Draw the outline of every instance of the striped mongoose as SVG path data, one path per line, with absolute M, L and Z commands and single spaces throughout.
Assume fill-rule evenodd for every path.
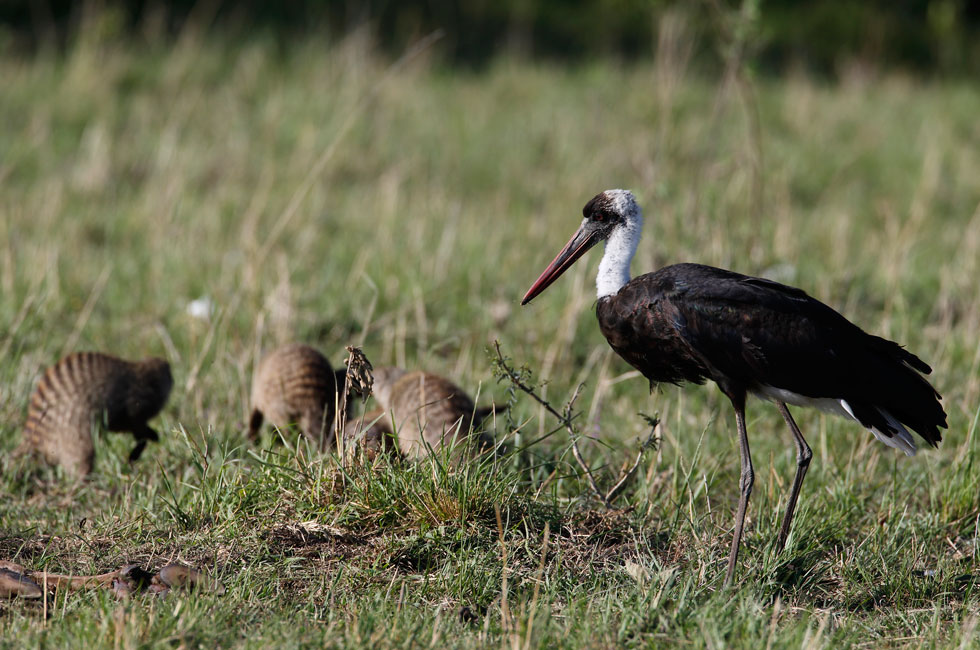
M 98 425 L 115 432 L 131 432 L 137 442 L 129 457 L 131 462 L 137 461 L 149 440 L 158 441 L 158 433 L 147 424 L 165 405 L 174 383 L 168 362 L 158 357 L 134 362 L 96 352 L 81 352 L 68 355 L 45 371 L 31 399 L 24 435 L 25 446 L 44 457 L 47 462 L 60 465 L 76 475 L 86 475 L 92 471 L 95 455 L 92 436 L 92 428 Z
M 489 435 L 475 435 L 475 440 L 463 440 L 475 429 L 479 429 L 484 419 L 493 412 L 492 407 L 477 408 L 472 400 L 462 389 L 443 377 L 422 371 L 408 371 L 394 367 L 383 367 L 374 370 L 374 396 L 384 411 L 393 421 L 400 451 L 406 458 L 413 459 L 428 455 L 430 449 L 437 450 L 448 444 L 470 444 L 474 442 L 483 450 L 494 445 Z
M 325 449 L 334 443 L 334 416 L 339 394 L 337 387 L 346 385 L 346 371 L 342 368 L 335 372 L 327 359 L 317 350 L 307 345 L 294 343 L 281 346 L 264 356 L 258 365 L 252 388 L 252 410 L 249 425 L 249 436 L 254 442 L 257 438 L 264 419 L 282 430 L 295 423 L 307 437 Z

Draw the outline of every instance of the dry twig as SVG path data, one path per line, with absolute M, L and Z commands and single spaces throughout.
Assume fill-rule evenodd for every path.
M 656 418 L 645 417 L 651 427 L 650 434 L 641 446 L 632 465 L 619 478 L 608 492 L 604 493 L 599 489 L 593 473 L 583 458 L 577 443 L 580 436 L 573 423 L 574 416 L 573 407 L 584 385 L 580 384 L 560 413 L 546 400 L 538 395 L 533 387 L 526 382 L 519 372 L 509 365 L 501 351 L 499 341 L 495 341 L 496 364 L 503 374 L 514 386 L 534 399 L 560 422 L 569 433 L 573 456 L 585 474 L 593 494 L 600 500 L 607 509 L 613 509 L 612 501 L 620 494 L 636 471 L 644 451 L 654 443 L 656 428 L 659 422 Z
M 347 420 L 347 414 L 348 396 L 352 390 L 358 393 L 364 402 L 372 392 L 374 380 L 373 373 L 373 366 L 361 349 L 354 346 L 346 346 L 349 356 L 345 361 L 346 369 L 345 385 L 338 392 L 339 407 L 335 419 L 335 438 L 337 442 L 340 458 L 345 458 L 345 432 Z

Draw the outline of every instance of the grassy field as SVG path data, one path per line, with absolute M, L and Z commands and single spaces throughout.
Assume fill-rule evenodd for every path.
M 975 646 L 980 613 L 980 435 L 980 90 L 973 84 L 852 73 L 835 85 L 797 77 L 738 84 L 690 74 L 681 46 L 648 65 L 597 64 L 573 69 L 503 61 L 480 73 L 445 72 L 424 52 L 392 66 L 356 35 L 339 44 L 299 43 L 284 51 L 259 41 L 232 47 L 198 42 L 191 35 L 166 50 L 81 40 L 65 58 L 0 58 L 0 516 L 0 556 L 33 568 L 92 575 L 132 561 L 154 568 L 175 560 L 206 567 L 228 586 L 225 596 L 138 597 L 121 604 L 101 591 L 58 596 L 45 610 L 25 602 L 0 602 L 0 645 L 150 647 L 413 647 L 957 647 Z M 732 409 L 714 386 L 655 390 L 610 351 L 594 322 L 595 252 L 528 308 L 518 299 L 578 224 L 584 201 L 610 187 L 633 188 L 648 221 L 633 273 L 693 260 L 788 282 L 833 305 L 868 330 L 898 340 L 932 364 L 951 424 L 941 447 L 906 459 L 855 425 L 808 411 L 796 414 L 815 454 L 787 550 L 777 557 L 771 549 L 796 462 L 791 439 L 774 407 L 752 401 L 747 414 L 757 477 L 735 589 L 722 590 L 739 472 Z M 484 402 L 513 403 L 496 421 L 495 434 L 523 452 L 451 473 L 430 462 L 344 470 L 300 444 L 251 446 L 244 435 L 252 370 L 261 351 L 291 339 L 313 343 L 339 364 L 345 344 L 361 344 L 373 363 L 425 368 L 452 377 Z M 14 457 L 29 398 L 43 368 L 74 349 L 100 349 L 126 357 L 167 356 L 177 385 L 156 426 L 163 436 L 133 468 L 125 461 L 132 439 L 112 434 L 98 440 L 96 473 L 81 483 Z M 660 439 L 610 513 L 595 502 L 571 457 L 566 432 L 538 406 L 494 379 L 488 350 L 496 339 L 514 364 L 527 366 L 557 406 L 581 383 L 582 452 L 607 487 L 649 431 L 638 411 L 661 416 Z M 210 319 L 190 315 L 187 304 L 202 297 L 215 305 Z

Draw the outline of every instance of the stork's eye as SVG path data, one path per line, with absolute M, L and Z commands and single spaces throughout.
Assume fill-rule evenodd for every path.
M 606 217 L 603 213 L 600 212 L 593 215 L 593 219 L 596 221 L 601 222 L 605 221 Z

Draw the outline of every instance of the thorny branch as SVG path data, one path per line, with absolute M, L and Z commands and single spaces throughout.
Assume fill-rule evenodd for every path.
M 640 413 L 639 415 L 645 419 L 650 428 L 650 432 L 647 438 L 641 445 L 639 449 L 632 465 L 613 486 L 607 493 L 606 497 L 610 502 L 614 500 L 626 486 L 628 481 L 634 474 L 638 467 L 644 451 L 652 446 L 657 444 L 656 430 L 659 424 L 659 419 Z
M 574 416 L 573 407 L 584 385 L 579 385 L 560 413 L 549 402 L 538 395 L 519 372 L 509 365 L 507 360 L 502 354 L 499 341 L 495 341 L 496 365 L 512 384 L 535 400 L 560 422 L 569 433 L 573 456 L 586 475 L 592 492 L 603 504 L 608 509 L 613 509 L 612 502 L 623 490 L 638 468 L 643 452 L 655 442 L 655 433 L 660 420 L 643 415 L 650 426 L 650 434 L 641 446 L 632 464 L 620 477 L 609 491 L 604 493 L 599 489 L 593 473 L 583 458 L 577 443 L 580 436 L 573 423 Z

